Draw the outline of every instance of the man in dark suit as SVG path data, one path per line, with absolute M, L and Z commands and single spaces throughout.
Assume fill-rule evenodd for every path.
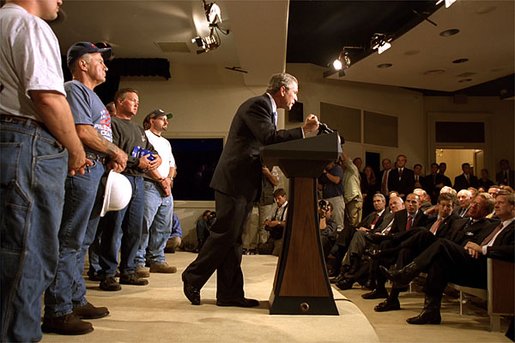
M 478 182 L 478 181 L 477 177 L 471 174 L 471 168 L 469 163 L 463 163 L 461 167 L 463 172 L 462 174 L 456 177 L 455 178 L 454 184 L 453 188 L 457 191 L 459 191 L 463 189 L 468 189 L 469 187 L 473 187 L 477 188 Z
M 388 187 L 389 191 L 396 191 L 403 200 L 407 195 L 413 191 L 415 182 L 414 179 L 414 174 L 413 170 L 406 168 L 407 157 L 401 154 L 397 156 L 396 163 L 396 168 L 392 169 L 389 174 L 388 183 Z
M 441 323 L 440 309 L 442 294 L 448 282 L 456 283 L 461 285 L 487 289 L 487 257 L 498 258 L 513 261 L 515 249 L 514 242 L 514 227 L 515 193 L 501 192 L 495 199 L 495 214 L 501 220 L 479 232 L 476 237 L 463 245 L 444 239 L 435 242 L 409 264 L 400 270 L 386 272 L 390 279 L 399 284 L 405 284 L 420 272 L 424 271 L 428 273 L 424 289 L 426 297 L 423 311 L 417 316 L 406 320 L 411 324 L 437 324 Z
M 261 173 L 260 148 L 266 145 L 302 138 L 306 135 L 315 135 L 318 129 L 318 118 L 312 114 L 308 116 L 303 127 L 287 130 L 277 130 L 277 108 L 290 109 L 297 99 L 298 83 L 297 78 L 285 73 L 273 75 L 265 94 L 247 100 L 238 109 L 232 121 L 227 140 L 210 185 L 215 191 L 217 221 L 210 229 L 210 234 L 196 260 L 191 263 L 182 274 L 185 295 L 193 305 L 200 305 L 200 290 L 216 270 L 217 272 L 217 305 L 246 307 L 259 306 L 258 300 L 244 298 L 243 277 L 241 266 L 241 237 L 245 222 L 254 202 L 259 196 L 261 184 Z
M 500 162 L 500 170 L 496 175 L 496 181 L 498 185 L 506 185 L 515 188 L 515 171 L 511 170 L 509 162 L 505 159 L 501 159 Z
M 388 185 L 389 177 L 389 173 L 391 172 L 392 164 L 391 160 L 387 158 L 386 158 L 382 160 L 382 165 L 383 169 L 381 170 L 379 178 L 381 181 L 381 193 L 386 197 L 388 197 L 389 193 Z M 385 199 L 388 200 L 388 198 Z
M 438 172 L 440 166 L 436 163 L 432 163 L 430 169 L 430 174 L 426 175 L 424 179 L 424 185 L 423 189 L 430 195 L 432 204 L 436 204 L 440 191 L 441 187 L 439 185 L 443 184 L 443 180 L 441 176 Z

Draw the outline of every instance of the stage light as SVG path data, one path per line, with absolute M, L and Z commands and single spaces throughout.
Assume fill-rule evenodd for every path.
M 448 8 L 457 1 L 455 0 L 445 0 L 445 2 L 445 7 Z M 444 0 L 439 0 L 436 3 L 436 5 L 438 5 L 443 1 L 444 1 Z
M 334 70 L 339 71 L 343 69 L 344 70 L 349 68 L 351 64 L 351 60 L 349 56 L 347 51 L 343 48 L 339 55 L 339 57 L 333 61 L 333 66 Z
M 378 47 L 378 54 L 382 54 L 382 53 L 390 48 L 391 48 L 391 44 L 387 42 L 384 42 L 383 44 Z
M 372 35 L 370 46 L 372 50 L 377 50 L 379 54 L 380 54 L 392 47 L 391 46 L 392 37 L 389 37 L 385 34 L 380 33 L 376 33 Z

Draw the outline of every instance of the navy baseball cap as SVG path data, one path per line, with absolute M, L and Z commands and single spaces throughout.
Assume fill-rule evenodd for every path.
M 111 48 L 107 47 L 101 48 L 98 47 L 94 44 L 90 42 L 77 42 L 71 46 L 68 50 L 67 55 L 67 64 L 69 68 L 73 63 L 76 60 L 82 56 L 89 53 L 101 53 L 104 59 L 111 57 Z

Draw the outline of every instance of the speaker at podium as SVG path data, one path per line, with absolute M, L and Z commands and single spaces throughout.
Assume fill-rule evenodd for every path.
M 283 239 L 283 248 L 279 258 L 270 299 L 270 314 L 327 315 L 339 315 L 328 278 L 320 237 L 317 205 L 316 180 L 322 173 L 324 168 L 329 162 L 337 160 L 341 152 L 341 141 L 339 135 L 335 132 L 312 137 L 265 146 L 261 153 L 262 158 L 267 165 L 277 165 L 290 180 L 289 206 L 286 226 Z

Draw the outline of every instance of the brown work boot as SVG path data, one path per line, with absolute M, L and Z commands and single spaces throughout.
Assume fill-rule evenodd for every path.
M 167 262 L 163 262 L 161 263 L 152 263 L 150 266 L 150 272 L 153 273 L 175 273 L 177 272 L 177 268 L 174 266 L 169 266 Z
M 148 285 L 148 280 L 147 280 L 143 278 L 140 278 L 135 274 L 122 275 L 120 277 L 120 284 L 133 285 L 141 286 Z
M 73 311 L 73 313 L 77 316 L 82 319 L 95 319 L 102 318 L 108 315 L 109 315 L 109 310 L 105 307 L 96 307 L 90 303 L 88 301 L 87 303 L 81 306 L 74 306 Z
M 136 272 L 137 277 L 142 278 L 146 278 L 150 277 L 150 269 L 147 267 L 141 266 L 137 266 L 136 269 L 135 274 Z
M 44 333 L 55 333 L 63 335 L 80 335 L 88 333 L 93 331 L 93 327 L 91 323 L 83 321 L 73 313 L 71 313 L 66 315 L 58 317 L 43 317 L 43 323 L 41 328 Z

